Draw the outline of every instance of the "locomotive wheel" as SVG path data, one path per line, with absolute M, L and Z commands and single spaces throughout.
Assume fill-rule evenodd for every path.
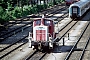
M 42 51 L 42 45 L 41 47 L 37 45 L 34 45 L 34 49 L 39 50 L 37 51 Z
M 38 50 L 38 45 L 34 45 L 34 49 Z

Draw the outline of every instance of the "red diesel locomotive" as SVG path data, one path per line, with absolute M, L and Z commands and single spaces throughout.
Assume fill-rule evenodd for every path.
M 35 46 L 33 47 L 36 49 L 40 49 L 38 50 L 43 49 L 45 49 L 43 48 L 48 47 L 50 49 L 54 48 L 53 47 L 54 40 L 56 39 L 56 35 L 54 25 L 54 21 L 47 18 L 38 18 L 34 20 L 33 23 L 33 32 L 29 32 L 29 37 L 28 35 L 29 43 L 29 47 Z

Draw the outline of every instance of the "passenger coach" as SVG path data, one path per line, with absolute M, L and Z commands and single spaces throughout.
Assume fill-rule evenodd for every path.
M 80 1 L 75 3 L 71 5 L 70 4 L 69 11 L 69 18 L 73 19 L 76 18 L 81 18 L 84 13 L 85 15 L 85 13 L 89 8 L 90 10 L 90 0 L 86 0 L 88 1 Z

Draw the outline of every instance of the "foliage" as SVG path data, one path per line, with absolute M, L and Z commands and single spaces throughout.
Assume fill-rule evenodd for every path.
M 21 16 L 22 8 L 20 7 L 15 6 L 17 7 L 13 8 L 15 9 L 11 11 L 11 15 L 15 18 L 19 18 Z
M 10 17 L 0 5 L 0 22 L 4 22 L 11 19 L 10 18 Z
M 0 6 L 0 22 L 2 22 L 3 21 L 2 16 L 4 12 L 3 8 Z
M 0 6 L 0 14 L 2 15 L 4 13 L 4 9 Z
M 29 5 L 29 0 L 16 0 L 18 1 L 14 0 L 0 0 L 0 22 L 1 22 L 5 21 L 3 22 L 11 20 L 25 16 L 29 15 L 30 14 L 34 14 L 39 12 L 44 9 L 49 8 L 49 7 L 54 5 L 53 4 L 52 2 L 47 4 L 43 3 L 45 4 L 37 5 L 39 4 L 33 5 Z M 58 0 L 58 4 L 59 2 L 60 1 L 62 0 Z M 23 3 L 22 4 L 22 2 L 23 2 Z M 20 3 L 20 4 L 19 5 L 19 3 Z

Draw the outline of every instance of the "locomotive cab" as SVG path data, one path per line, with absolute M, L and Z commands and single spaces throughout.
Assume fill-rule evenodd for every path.
M 41 49 L 45 47 L 53 48 L 53 39 L 57 38 L 56 37 L 56 35 L 54 31 L 54 24 L 53 20 L 48 19 L 44 18 L 37 18 L 39 19 L 35 19 L 33 22 L 33 32 L 31 32 L 33 33 L 29 32 L 29 38 L 28 36 L 29 42 L 29 47 L 35 46 L 33 47 L 36 49 Z

